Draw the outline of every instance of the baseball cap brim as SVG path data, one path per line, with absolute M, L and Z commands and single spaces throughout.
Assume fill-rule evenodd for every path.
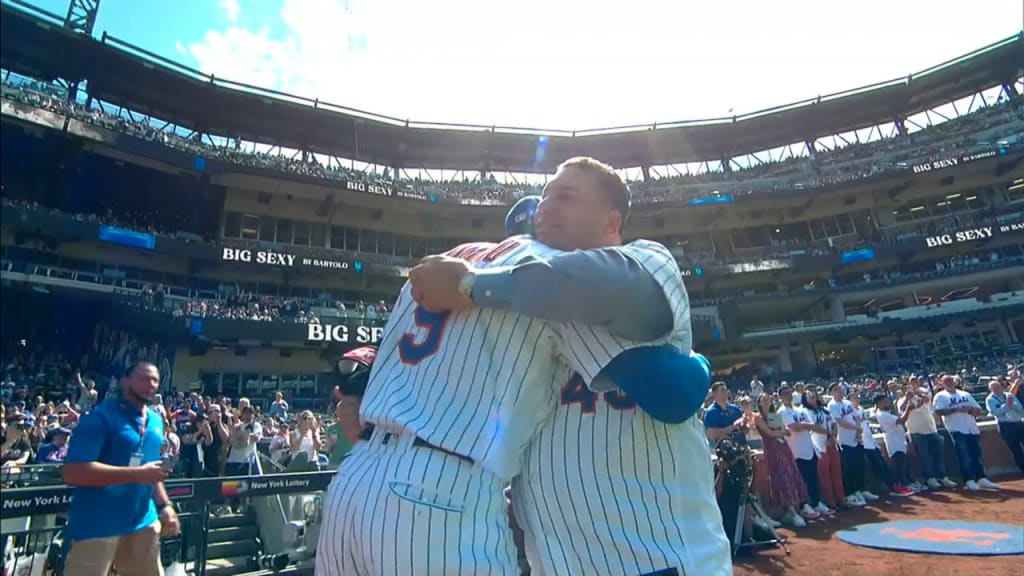
M 654 419 L 664 423 L 675 424 L 682 423 L 698 413 L 702 407 L 711 385 L 711 364 L 702 354 L 693 353 L 685 354 L 667 346 L 645 346 L 628 350 L 620 354 L 601 371 L 600 375 L 612 381 L 641 409 Z

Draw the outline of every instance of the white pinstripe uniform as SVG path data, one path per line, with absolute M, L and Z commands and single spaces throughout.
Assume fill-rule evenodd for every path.
M 553 351 L 557 334 L 550 324 L 513 313 L 479 308 L 460 314 L 433 314 L 417 307 L 405 285 L 386 328 L 361 407 L 361 420 L 376 427 L 369 441 L 360 442 L 342 464 L 328 492 L 318 548 L 316 574 L 320 576 L 360 575 L 519 575 L 519 571 L 502 490 L 520 469 L 524 446 L 555 404 L 562 367 Z M 479 268 L 515 264 L 531 256 L 546 257 L 559 252 L 521 236 L 496 245 L 483 243 L 458 247 L 450 253 L 470 260 Z M 437 448 L 413 446 L 417 437 Z
M 527 448 L 523 471 L 512 487 L 513 510 L 525 533 L 525 545 L 533 576 L 679 574 L 694 576 L 723 576 L 732 574 L 731 557 L 715 495 L 711 456 L 702 425 L 696 417 L 676 426 L 658 422 L 639 409 L 618 390 L 595 394 L 587 388 L 600 370 L 621 351 L 647 343 L 627 342 L 600 330 L 576 324 L 563 327 L 562 354 L 576 372 L 564 383 L 559 404 Z M 676 262 L 664 245 L 638 240 L 622 248 L 660 282 L 675 314 L 671 336 L 655 343 L 669 342 L 677 349 L 688 353 L 692 346 L 689 302 Z

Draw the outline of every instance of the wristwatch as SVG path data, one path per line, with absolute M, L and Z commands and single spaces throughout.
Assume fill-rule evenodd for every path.
M 467 297 L 472 301 L 472 292 L 477 276 L 475 272 L 469 271 L 464 274 L 460 279 L 458 285 L 458 290 L 460 294 Z

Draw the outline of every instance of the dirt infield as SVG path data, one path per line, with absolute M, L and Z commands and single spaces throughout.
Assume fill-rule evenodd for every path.
M 1024 573 L 1024 556 L 977 557 L 904 553 L 853 546 L 840 541 L 835 535 L 838 530 L 861 524 L 883 521 L 924 518 L 973 520 L 1021 525 L 1024 521 L 1024 479 L 1015 476 L 996 480 L 1002 486 L 1002 491 L 974 493 L 959 489 L 930 492 L 897 501 L 882 500 L 872 506 L 838 513 L 832 519 L 810 522 L 807 528 L 796 530 L 784 528 L 779 531 L 789 537 L 791 555 L 787 557 L 781 549 L 768 548 L 749 553 L 736 559 L 735 572 L 736 576 L 1020 576 Z

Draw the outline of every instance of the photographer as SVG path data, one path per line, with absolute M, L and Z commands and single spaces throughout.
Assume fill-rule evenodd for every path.
M 897 402 L 897 410 L 902 413 L 906 406 L 910 406 L 909 414 L 905 422 L 905 426 L 911 437 L 911 443 L 916 452 L 924 484 L 932 489 L 956 487 L 956 483 L 948 478 L 945 466 L 945 441 L 938 431 L 933 410 L 931 392 L 922 386 L 921 378 L 912 375 L 909 383 L 905 388 L 903 397 Z
M 204 473 L 206 477 L 216 477 L 222 475 L 222 451 L 228 439 L 228 430 L 224 424 L 220 406 L 216 404 L 210 404 L 205 413 L 201 415 L 197 424 L 197 429 L 202 442 Z
M 236 417 L 233 413 L 230 417 L 230 451 L 227 457 L 225 469 L 225 476 L 243 476 L 251 474 L 253 463 L 257 456 L 257 443 L 263 438 L 263 427 L 256 419 L 255 409 L 250 404 L 245 404 L 240 410 L 242 416 Z M 236 511 L 240 509 L 241 500 L 236 498 L 231 500 L 230 507 Z
M 311 411 L 305 410 L 298 420 L 296 429 L 292 432 L 290 443 L 291 462 L 300 467 L 302 466 L 302 459 L 300 455 L 304 454 L 309 466 L 316 467 L 318 462 L 318 455 L 321 449 L 320 428 L 320 423 Z

